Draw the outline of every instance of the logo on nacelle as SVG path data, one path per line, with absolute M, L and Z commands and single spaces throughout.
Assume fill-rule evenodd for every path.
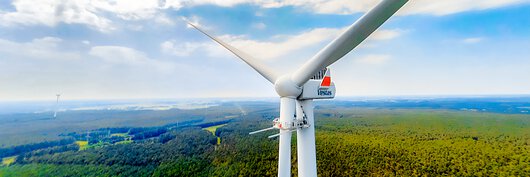
M 333 94 L 334 93 L 326 88 L 327 89 L 321 89 L 323 88 L 319 89 L 317 94 L 320 96 L 332 96 Z

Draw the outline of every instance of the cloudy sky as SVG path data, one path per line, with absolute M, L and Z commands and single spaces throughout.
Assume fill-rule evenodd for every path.
M 235 46 L 284 73 L 296 68 L 316 53 L 365 12 L 377 4 L 379 0 L 222 0 L 13 0 L 0 1 L 0 100 L 31 100 L 54 99 L 55 93 L 63 93 L 65 99 L 163 98 L 228 97 L 272 97 L 276 95 L 271 84 L 228 52 L 195 30 L 188 28 L 181 19 L 185 17 Z M 412 0 L 401 11 L 358 48 L 331 66 L 338 96 L 441 95 L 530 94 L 530 0 Z

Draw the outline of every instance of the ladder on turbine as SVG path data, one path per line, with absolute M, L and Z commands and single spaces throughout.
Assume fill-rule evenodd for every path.
M 302 120 L 300 120 L 296 118 L 294 122 L 296 123 L 296 127 L 299 128 L 308 128 L 310 126 L 307 120 L 307 117 L 302 105 L 300 105 L 300 107 L 302 111 Z

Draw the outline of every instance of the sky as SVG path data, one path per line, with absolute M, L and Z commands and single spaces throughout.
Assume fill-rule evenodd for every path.
M 229 52 L 195 30 L 188 27 L 181 18 L 185 18 L 282 73 L 286 74 L 295 70 L 380 1 L 376 0 L 247 0 L 39 0 L 7 0 L 0 2 L 0 101 L 23 100 L 54 100 L 56 93 L 61 93 L 66 100 L 91 99 L 193 98 L 270 97 L 277 96 L 271 84 Z M 337 88 L 337 96 L 470 95 L 497 95 L 530 94 L 530 0 L 411 0 L 407 5 L 357 48 L 331 66 L 332 78 Z

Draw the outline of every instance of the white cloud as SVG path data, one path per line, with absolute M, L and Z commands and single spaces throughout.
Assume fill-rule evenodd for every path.
M 346 0 L 316 0 L 312 1 L 298 0 L 286 0 L 288 1 L 278 2 L 275 6 L 271 6 L 266 4 L 263 6 L 268 7 L 295 6 L 300 6 L 304 8 L 309 9 L 315 13 L 330 14 L 350 14 L 355 13 L 364 12 L 368 10 L 376 5 L 378 1 L 368 0 L 360 0 L 353 2 Z
M 390 40 L 398 37 L 404 33 L 406 32 L 406 31 L 399 29 L 380 29 L 373 33 L 374 34 L 367 39 L 372 40 Z
M 226 35 L 219 37 L 222 39 L 233 45 L 238 48 L 258 58 L 265 59 L 275 59 L 286 54 L 290 52 L 323 42 L 329 40 L 333 39 L 336 35 L 340 33 L 341 29 L 327 28 L 319 28 L 301 33 L 296 35 L 288 36 L 276 36 L 271 38 L 275 39 L 279 39 L 274 41 L 261 41 L 249 39 L 244 36 L 232 36 Z
M 32 0 L 14 0 L 12 4 L 16 10 L 12 12 L 0 12 L 0 20 L 3 26 L 26 25 L 44 25 L 53 27 L 60 23 L 71 24 L 82 24 L 103 32 L 108 32 L 116 28 L 106 14 L 110 14 L 124 20 L 141 20 L 157 18 L 158 22 L 163 22 L 167 23 L 169 22 L 156 16 L 161 8 L 159 4 L 158 0 L 114 0 L 110 1 L 104 0 L 40 0 L 36 1 Z
M 387 63 L 391 58 L 391 56 L 387 55 L 366 55 L 356 60 L 355 61 L 355 62 L 365 64 L 379 65 Z
M 265 29 L 267 26 L 263 23 L 259 22 L 261 23 L 254 23 L 253 22 L 252 27 L 256 29 L 261 30 Z
M 6 12 L 0 13 L 0 20 L 4 26 L 23 25 L 39 25 L 54 26 L 59 23 L 74 24 L 84 24 L 101 31 L 108 31 L 115 28 L 111 25 L 111 21 L 106 18 L 97 15 L 97 9 L 90 5 L 89 1 L 85 0 L 69 0 L 65 1 L 61 0 L 36 1 L 30 0 L 16 0 L 12 3 L 16 10 L 15 12 Z
M 177 9 L 187 6 L 195 6 L 209 4 L 228 7 L 240 4 L 252 4 L 267 8 L 275 8 L 287 6 L 295 6 L 304 8 L 311 12 L 326 14 L 350 14 L 366 12 L 375 6 L 381 0 L 314 0 L 310 1 L 304 0 L 286 0 L 282 1 L 272 0 L 227 0 L 223 1 L 215 0 L 167 0 L 165 6 L 167 8 L 171 7 Z M 455 0 L 443 0 L 439 1 L 427 0 L 410 0 L 400 14 L 404 15 L 415 14 L 445 15 L 468 11 L 496 8 L 525 3 L 529 3 L 530 0 Z
M 187 75 L 182 75 L 183 70 L 187 74 L 192 74 L 195 70 L 188 70 L 188 66 L 166 60 L 153 59 L 145 53 L 131 48 L 120 46 L 101 46 L 89 47 L 76 40 L 69 41 L 54 37 L 44 37 L 25 42 L 20 42 L 0 39 L 0 87 L 0 98 L 5 99 L 45 99 L 57 92 L 65 93 L 66 99 L 106 98 L 161 97 L 170 97 L 184 92 L 186 88 L 181 88 L 177 81 L 182 80 L 188 81 Z M 178 89 L 182 90 L 173 92 Z
M 177 42 L 173 40 L 169 40 L 171 41 L 166 41 L 164 42 L 160 45 L 161 49 L 162 52 L 168 54 L 178 56 L 188 56 L 192 54 L 195 50 L 201 46 L 202 46 L 201 43 L 191 43 L 187 42 L 179 45 L 180 44 L 176 44 Z
M 91 48 L 88 54 L 99 58 L 108 63 L 115 64 L 126 64 L 135 66 L 146 67 L 151 66 L 156 68 L 162 71 L 169 71 L 173 68 L 172 64 L 165 62 L 158 61 L 150 58 L 144 53 L 131 48 L 120 46 L 96 46 Z
M 332 39 L 335 35 L 339 33 L 341 29 L 325 28 L 318 28 L 313 30 L 307 31 L 297 35 L 288 36 L 284 35 L 271 37 L 276 41 L 261 41 L 249 39 L 245 36 L 237 36 L 227 35 L 219 36 L 220 39 L 253 56 L 262 59 L 274 59 L 295 50 L 319 43 L 323 41 Z M 228 53 L 220 46 L 219 46 L 214 42 L 209 40 L 201 43 L 191 43 L 187 42 L 180 44 L 173 40 L 169 41 L 166 41 L 161 44 L 161 50 L 165 53 L 180 56 L 188 56 L 199 49 L 209 53 L 208 56 L 215 56 L 221 53 Z
M 160 8 L 158 0 L 99 0 L 91 0 L 90 5 L 97 9 L 113 13 L 119 17 L 125 20 L 138 20 L 149 19 L 154 18 Z
M 462 40 L 463 43 L 468 44 L 474 44 L 482 42 L 484 39 L 485 38 L 479 37 L 475 37 L 471 38 L 467 38 Z
M 289 53 L 294 51 L 319 44 L 323 42 L 329 42 L 340 34 L 346 28 L 318 28 L 295 35 L 289 36 L 280 36 L 272 37 L 281 40 L 271 41 L 261 41 L 251 40 L 243 36 L 236 37 L 232 36 L 223 36 L 221 37 L 233 45 L 250 54 L 263 59 L 276 59 Z M 378 30 L 375 34 L 368 39 L 374 41 L 394 39 L 400 35 L 400 30 Z
M 428 0 L 410 0 L 401 11 L 400 14 L 404 15 L 415 14 L 445 15 L 468 11 L 489 9 L 513 5 L 530 2 L 530 0 L 479 0 L 481 1 L 473 0 L 442 0 L 438 1 Z M 279 6 L 284 6 L 288 5 L 305 7 L 317 13 L 328 14 L 350 14 L 366 12 L 375 6 L 381 0 L 358 0 L 354 2 L 350 0 L 316 0 L 312 1 L 294 0 L 287 0 L 279 4 Z
M 381 0 L 358 0 L 354 1 L 346 0 L 315 0 L 311 1 L 301 0 L 287 0 L 283 1 L 271 0 L 227 0 L 223 1 L 215 0 L 166 0 L 164 1 L 154 0 L 47 0 L 14 0 L 12 4 L 16 10 L 11 12 L 0 12 L 0 16 L 1 26 L 29 25 L 44 25 L 53 27 L 60 23 L 71 24 L 79 24 L 86 25 L 94 29 L 104 32 L 115 30 L 118 27 L 110 20 L 112 16 L 124 20 L 145 20 L 154 19 L 157 23 L 166 24 L 173 24 L 169 19 L 164 17 L 161 12 L 167 9 L 173 9 L 177 10 L 184 7 L 188 7 L 211 4 L 219 6 L 229 7 L 240 4 L 251 4 L 267 8 L 274 8 L 288 6 L 294 6 L 305 9 L 310 12 L 326 14 L 347 14 L 362 13 L 367 11 L 376 5 Z M 433 1 L 431 0 L 412 0 L 398 13 L 402 15 L 418 14 L 439 15 L 445 15 L 469 11 L 490 9 L 526 3 L 530 3 L 530 0 L 454 0 Z M 257 29 L 262 29 L 263 25 L 258 24 Z
M 143 25 L 133 24 L 128 24 L 130 25 L 126 25 L 126 28 L 130 30 L 137 31 L 141 31 L 145 28 L 144 27 Z
M 230 7 L 235 5 L 247 3 L 251 3 L 254 1 L 244 0 L 166 0 L 163 6 L 165 8 L 170 8 L 179 9 L 183 7 L 195 6 L 202 5 L 212 4 L 214 5 L 226 7 Z
M 214 57 L 219 57 L 228 56 L 231 54 L 216 43 L 212 41 L 204 42 L 179 42 L 175 40 L 168 40 L 160 44 L 161 51 L 166 54 L 181 57 L 185 57 L 193 55 L 195 52 L 200 51 L 204 52 L 207 56 Z
M 175 25 L 175 22 L 171 19 L 169 18 L 165 15 L 158 15 L 155 19 L 155 21 L 156 23 L 166 25 L 171 26 Z
M 428 14 L 441 16 L 446 15 L 468 11 L 483 10 L 496 8 L 514 5 L 526 3 L 530 3 L 530 0 L 479 0 L 481 1 L 473 0 L 444 0 L 440 1 L 424 0 L 411 0 L 402 10 L 402 14 Z
M 35 39 L 30 42 L 22 43 L 1 39 L 0 40 L 0 56 L 9 57 L 5 59 L 18 59 L 22 58 L 27 59 L 52 60 L 65 60 L 80 59 L 80 54 L 73 52 L 67 52 L 60 50 L 58 46 L 59 46 L 63 39 L 52 37 L 45 37 L 41 38 Z
M 149 58 L 145 56 L 145 54 L 139 51 L 130 48 L 118 46 L 95 46 L 90 49 L 89 54 L 100 58 L 108 62 L 116 63 L 137 64 L 143 63 L 148 61 L 150 60 Z
M 224 35 L 219 37 L 220 39 L 249 54 L 257 58 L 269 60 L 273 60 L 297 50 L 303 49 L 312 46 L 319 44 L 323 42 L 328 42 L 340 35 L 345 28 L 318 28 L 307 31 L 294 35 L 280 35 L 271 37 L 272 40 L 264 41 L 266 40 L 254 40 L 244 36 L 240 36 Z M 215 43 L 210 41 L 203 43 L 186 43 L 179 45 L 175 45 L 174 41 L 167 41 L 161 44 L 162 51 L 179 56 L 187 56 L 197 49 L 202 48 L 206 48 L 207 52 L 213 52 L 216 54 L 211 56 L 218 55 L 221 47 L 214 45 Z M 382 29 L 374 33 L 368 40 L 373 41 L 390 40 L 398 37 L 402 34 L 402 30 L 398 29 L 388 30 Z

